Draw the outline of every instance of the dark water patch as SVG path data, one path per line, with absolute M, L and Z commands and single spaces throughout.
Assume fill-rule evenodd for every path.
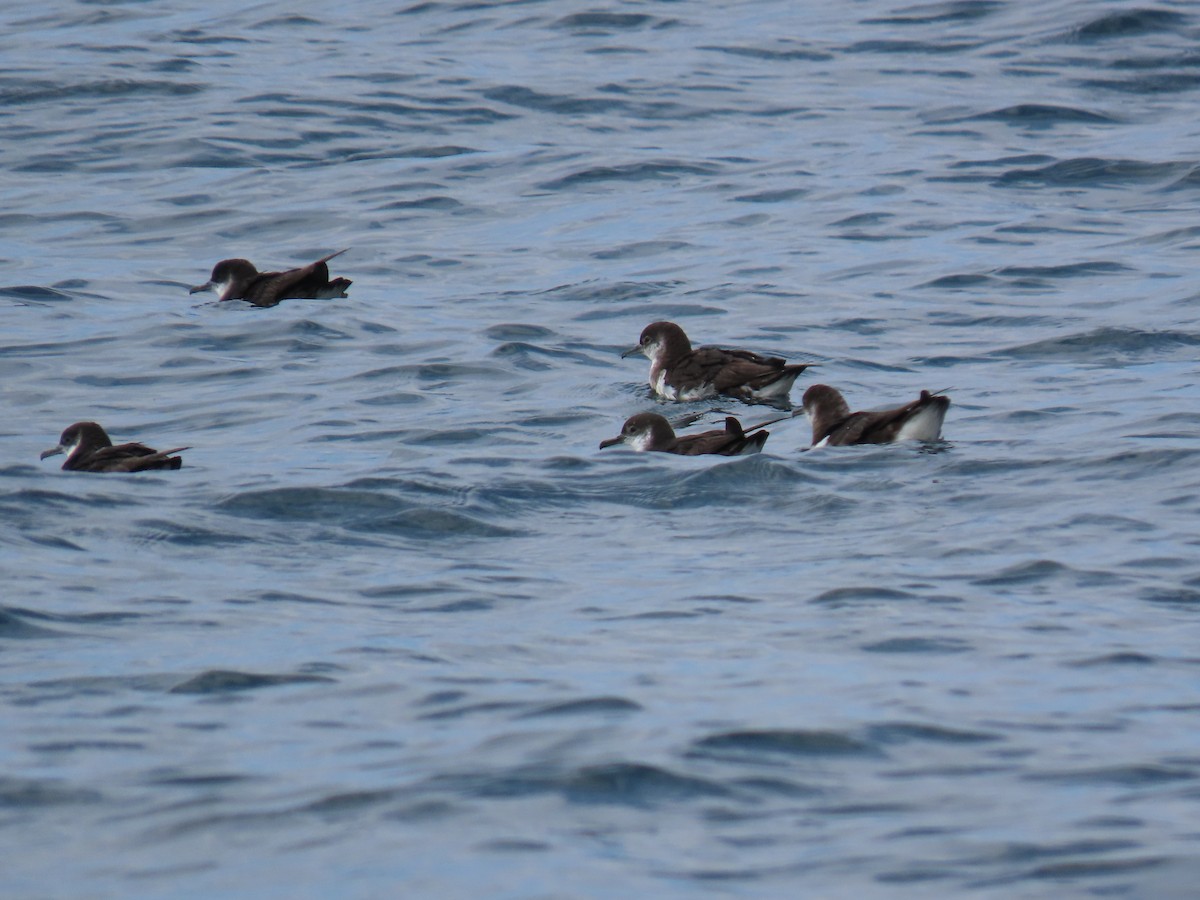
M 609 182 L 676 181 L 689 176 L 711 176 L 719 173 L 721 169 L 715 165 L 690 163 L 671 160 L 636 163 L 613 166 L 594 166 L 539 184 L 539 188 L 553 191 L 601 184 Z
M 67 550 L 81 552 L 86 552 L 86 548 L 83 546 L 60 536 L 54 535 L 26 535 L 24 539 L 33 544 L 54 549 Z
M 1181 351 L 1194 352 L 1193 348 L 1200 346 L 1200 334 L 1178 331 L 1146 331 L 1132 328 L 1102 327 L 1086 332 L 1020 345 L 994 352 L 993 356 L 1027 359 L 1079 362 L 1090 361 L 1096 364 L 1102 364 L 1142 357 L 1170 355 Z
M 752 496 L 773 496 L 779 491 L 811 484 L 812 477 L 799 469 L 771 459 L 767 455 L 758 454 L 713 464 L 705 468 L 650 485 L 643 485 L 642 502 L 649 501 L 653 506 L 680 509 L 710 506 L 722 502 L 735 503 L 740 507 Z M 678 457 L 661 461 L 667 466 L 679 462 Z M 648 461 L 646 465 L 656 465 L 657 461 Z
M 1118 124 L 1120 120 L 1107 115 L 1079 108 L 1046 104 L 1027 103 L 1006 107 L 956 119 L 942 120 L 946 122 L 979 121 L 998 121 L 1013 125 L 1038 126 L 1048 126 L 1067 123 Z
M 1119 472 L 1125 480 L 1162 476 L 1164 472 L 1177 471 L 1186 476 L 1190 473 L 1188 467 L 1195 466 L 1200 449 L 1176 448 L 1164 448 L 1158 449 L 1126 451 L 1120 450 L 1106 457 L 1089 458 L 1075 463 L 1081 469 L 1093 474 L 1097 480 L 1106 481 L 1113 477 L 1113 472 Z M 1177 494 L 1170 499 L 1162 501 L 1164 507 L 1184 503 L 1190 503 L 1195 499 L 1192 493 Z
M 930 315 L 931 325 L 967 329 L 981 329 L 1005 330 L 1016 328 L 1036 327 L 1040 328 L 1057 327 L 1061 322 L 1061 317 L 1037 314 L 1027 315 L 1004 315 L 998 314 L 978 315 L 948 311 Z
M 16 607 L 0 607 L 0 610 L 6 610 L 14 614 L 41 621 L 64 623 L 87 624 L 97 624 L 120 623 L 141 619 L 145 616 L 140 613 L 104 611 L 93 611 L 87 610 L 74 613 L 52 613 Z
M 589 11 L 567 15 L 554 22 L 554 27 L 582 31 L 602 33 L 636 30 L 651 26 L 661 27 L 665 21 L 647 14 L 637 13 L 620 13 L 601 11 Z
M 993 159 L 967 160 L 951 163 L 950 168 L 959 169 L 981 168 L 985 169 L 998 168 L 1008 168 L 1014 166 L 1049 165 L 1055 161 L 1055 157 L 1044 154 L 1024 154 L 1013 156 L 1007 156 Z
M 970 52 L 984 45 L 982 41 L 953 41 L 937 42 L 895 39 L 872 39 L 853 43 L 845 48 L 845 53 L 863 53 L 909 55 L 917 57 L 934 56 L 945 54 Z
M 1136 160 L 1084 157 L 1058 161 L 1049 165 L 1033 169 L 1019 168 L 1002 173 L 994 182 L 999 186 L 1040 185 L 1050 187 L 1142 186 L 1157 183 L 1166 184 L 1191 171 L 1195 164 L 1182 162 L 1166 163 L 1153 163 Z
M 9 777 L 0 777 L 0 809 L 19 810 L 29 810 L 46 807 L 53 807 L 100 803 L 105 797 L 96 789 L 76 787 L 55 779 L 36 779 Z
M 513 701 L 490 701 L 471 703 L 421 714 L 418 718 L 425 720 L 455 720 L 482 714 L 489 714 L 499 712 L 511 712 L 515 710 L 526 710 L 529 704 Z
M 1117 666 L 1121 667 L 1130 666 L 1146 666 L 1161 662 L 1158 658 L 1141 653 L 1131 652 L 1119 652 L 1067 662 L 1066 665 L 1077 668 L 1085 668 Z
M 457 593 L 459 588 L 449 584 L 427 583 L 423 584 L 403 584 L 380 586 L 361 590 L 358 594 L 367 599 L 407 599 L 411 597 L 420 598 Z
M 12 297 L 16 299 L 39 302 L 61 301 L 74 299 L 72 295 L 66 292 L 43 286 L 35 285 L 13 285 L 0 288 L 0 296 Z
M 761 203 L 765 204 L 786 202 L 800 198 L 810 192 L 806 189 L 798 188 L 770 190 L 736 196 L 732 199 L 737 202 L 756 203 Z
M 529 718 L 637 712 L 643 710 L 639 704 L 621 697 L 596 697 L 551 704 L 524 713 L 522 718 Z
M 999 741 L 1003 739 L 1000 735 L 988 732 L 969 731 L 917 723 L 899 722 L 868 727 L 866 734 L 873 742 L 879 744 L 903 744 L 916 741 L 954 745 L 988 743 Z
M 518 341 L 538 339 L 549 339 L 555 337 L 555 332 L 551 329 L 536 324 L 516 323 L 506 323 L 488 327 L 483 333 L 487 338 L 497 341 Z
M 785 757 L 874 756 L 879 754 L 878 748 L 841 732 L 822 730 L 789 730 L 768 729 L 722 732 L 693 741 L 687 756 L 715 758 L 727 761 L 749 761 Z
M 805 47 L 785 47 L 780 48 L 753 46 L 701 45 L 697 49 L 705 51 L 723 53 L 729 55 L 772 62 L 802 61 L 807 62 L 825 62 L 835 59 L 834 54 L 821 50 L 817 50 Z
M 540 766 L 502 772 L 436 777 L 433 785 L 447 788 L 456 794 L 489 798 L 512 798 L 548 793 L 559 794 L 574 803 L 627 805 L 642 808 L 664 803 L 730 796 L 732 792 L 721 784 L 696 777 L 681 775 L 660 767 L 643 764 L 622 762 L 589 766 L 563 772 L 554 772 Z
M 1131 267 L 1111 261 L 1092 261 L 1048 266 L 1006 266 L 994 271 L 996 275 L 1006 278 L 1021 279 L 1054 279 L 1109 274 L 1133 271 Z
M 649 312 L 643 304 L 594 308 L 576 315 L 573 319 L 578 322 L 633 318 L 648 321 L 663 319 L 674 321 L 704 316 L 717 316 L 727 313 L 727 309 L 721 307 L 682 302 L 676 303 L 659 302 Z M 630 345 L 636 342 L 641 326 L 632 331 Z M 613 347 L 614 356 L 619 356 L 628 346 Z
M 214 505 L 217 510 L 236 516 L 294 522 L 320 522 L 328 524 L 351 524 L 371 515 L 386 515 L 408 510 L 412 505 L 382 492 L 337 488 L 302 487 L 298 488 L 279 488 L 243 492 L 224 499 Z
M 539 371 L 554 368 L 553 364 L 542 359 L 570 361 L 588 364 L 593 363 L 593 358 L 586 354 L 568 350 L 544 347 L 522 341 L 509 341 L 498 346 L 492 352 L 493 357 L 506 358 L 521 368 Z
M 357 162 L 375 160 L 402 159 L 440 159 L 448 157 L 474 154 L 481 151 L 473 148 L 450 145 L 437 145 L 433 146 L 416 146 L 352 151 L 348 152 L 340 147 L 333 152 L 343 162 Z M 347 121 L 355 117 L 346 117 L 338 121 L 341 125 L 363 127 L 369 130 L 386 128 L 385 123 L 366 117 L 359 117 L 367 121 Z M 387 205 L 375 208 L 389 208 Z M 330 162 L 337 161 L 331 158 Z
M 475 849 L 481 852 L 490 853 L 532 853 L 549 852 L 554 848 L 550 843 L 538 841 L 507 838 L 486 841 L 476 845 Z
M 1114 70 L 1121 71 L 1138 71 L 1172 69 L 1188 69 L 1200 67 L 1200 52 L 1189 50 L 1180 53 L 1121 57 L 1110 62 L 1109 67 Z
M 1169 190 L 1185 190 L 1200 187 L 1200 167 L 1193 168 L 1169 186 Z
M 54 741 L 42 743 L 29 744 L 28 749 L 34 752 L 45 753 L 69 753 L 99 751 L 115 751 L 124 753 L 145 750 L 147 746 L 141 742 L 112 740 L 93 739 L 88 740 Z
M 819 789 L 778 777 L 757 776 L 731 779 L 731 783 L 739 789 L 762 795 L 766 799 L 777 799 L 781 797 L 796 798 L 810 798 L 818 796 L 823 792 Z
M 1197 779 L 1200 774 L 1194 767 L 1187 768 L 1148 764 L 1081 769 L 1056 772 L 1030 773 L 1023 776 L 1023 780 L 1078 785 L 1117 785 L 1127 787 L 1148 787 Z
M 627 101 L 615 98 L 585 98 L 569 95 L 555 95 L 538 92 L 524 86 L 511 85 L 485 90 L 484 95 L 487 99 L 533 110 L 561 115 L 583 115 L 590 114 L 601 115 L 618 110 L 625 110 L 629 105 Z
M 153 775 L 145 779 L 145 783 L 152 785 L 170 786 L 190 788 L 201 787 L 222 787 L 230 785 L 238 785 L 253 782 L 258 779 L 252 776 L 232 773 L 221 773 L 201 774 L 183 773 L 176 770 L 159 770 Z
M 210 670 L 171 687 L 168 693 L 177 694 L 223 694 L 284 685 L 322 683 L 334 683 L 335 679 L 325 676 L 309 674 L 272 674 L 254 673 L 231 670 Z
M 0 106 L 7 107 L 39 103 L 57 103 L 74 100 L 109 100 L 119 98 L 143 96 L 150 97 L 185 97 L 200 93 L 207 89 L 207 85 L 196 83 L 127 79 L 105 79 L 75 83 L 37 82 L 24 79 L 14 87 L 0 88 Z
M 1054 880 L 1074 880 L 1087 877 L 1121 875 L 1158 867 L 1169 861 L 1170 857 L 1142 857 L 1118 860 L 1089 861 L 1085 862 L 1075 861 L 1056 863 L 1038 867 L 1030 871 L 1027 877 Z M 1113 895 L 1127 894 L 1126 886 L 1114 887 Z M 1101 896 L 1107 892 L 1096 891 L 1095 894 Z
M 480 599 L 467 599 L 422 606 L 414 606 L 406 607 L 405 612 L 424 614 L 424 613 L 438 613 L 445 614 L 470 613 L 490 611 L 496 607 L 496 603 Z M 508 595 L 504 598 L 509 601 L 531 599 L 527 596 L 518 597 L 514 595 Z
M 970 583 L 979 586 L 1009 586 L 1038 584 L 1065 578 L 1077 584 L 1090 583 L 1110 584 L 1114 578 L 1110 574 L 1101 572 L 1093 573 L 1082 572 L 1052 560 L 1035 560 L 1006 567 L 993 575 L 972 579 Z
M 558 302 L 567 302 L 588 305 L 602 305 L 643 300 L 670 293 L 678 289 L 680 282 L 667 281 L 663 282 L 589 282 L 561 285 L 534 294 L 534 296 Z M 524 297 L 523 293 L 504 296 Z
M 188 546 L 223 546 L 244 544 L 247 535 L 214 530 L 194 524 L 160 519 L 150 519 L 137 522 L 136 526 L 144 532 L 140 540 L 151 542 L 163 542 Z
M 910 592 L 870 585 L 830 589 L 812 598 L 811 602 L 836 606 L 866 602 L 891 602 L 910 601 L 919 598 Z
M 614 763 L 581 768 L 563 779 L 562 792 L 569 801 L 579 803 L 608 803 L 647 806 L 661 803 L 730 796 L 732 791 L 717 782 L 696 777 L 681 775 L 660 767 L 634 763 Z
M 940 654 L 968 652 L 976 648 L 969 642 L 949 639 L 911 637 L 913 638 L 895 638 L 864 645 L 860 649 L 865 652 L 880 653 L 929 653 Z
M 1110 532 L 1145 533 L 1154 531 L 1158 528 L 1149 522 L 1129 517 L 1109 514 L 1097 514 L 1085 513 L 1076 515 L 1063 523 L 1063 528 L 1072 530 L 1080 528 L 1093 527 L 1103 529 Z
M 1084 42 L 1092 42 L 1117 38 L 1124 38 L 1156 33 L 1176 31 L 1189 22 L 1184 14 L 1161 8 L 1141 8 L 1110 12 L 1087 22 L 1070 33 L 1069 38 Z
M 251 602 L 282 603 L 294 603 L 310 605 L 331 606 L 342 606 L 339 602 L 323 598 L 283 591 L 269 590 L 253 593 Z
M 360 526 L 364 534 L 383 534 L 416 538 L 432 538 L 453 536 L 479 538 L 501 538 L 519 536 L 526 532 L 519 529 L 492 524 L 462 513 L 448 510 L 429 508 L 414 508 L 394 515 L 374 518 Z
M 318 20 L 300 14 L 292 13 L 263 20 L 254 24 L 251 28 L 294 27 L 321 27 L 325 24 Z
M 302 808 L 303 812 L 319 814 L 325 816 L 332 816 L 346 814 L 356 814 L 366 809 L 394 802 L 402 793 L 396 789 L 380 789 L 343 792 L 332 794 L 309 803 Z
M 35 705 L 65 701 L 74 702 L 81 696 L 91 697 L 121 695 L 134 691 L 143 693 L 160 694 L 177 682 L 177 677 L 169 675 L 125 675 L 121 676 L 92 676 L 56 679 L 36 682 L 29 685 L 39 691 L 38 696 L 23 698 L 21 702 L 27 705 Z
M 591 254 L 593 258 L 603 260 L 637 259 L 673 253 L 688 249 L 692 246 L 685 241 L 650 241 L 635 242 L 611 249 L 596 251 Z
M 462 210 L 466 208 L 462 203 L 452 197 L 440 195 L 435 195 L 409 200 L 397 200 L 378 205 L 374 208 L 381 210 L 432 210 L 442 212 L 449 212 Z
M 857 227 L 873 225 L 878 225 L 885 222 L 890 219 L 894 218 L 894 214 L 885 212 L 873 212 L 853 215 L 834 222 L 830 223 L 830 227 Z
M 9 608 L 0 607 L 0 639 L 13 639 L 17 640 L 62 637 L 64 633 L 53 629 L 45 628 L 30 624 L 21 615 Z
M 1179 588 L 1177 589 L 1156 589 L 1146 590 L 1140 593 L 1140 599 L 1149 603 L 1176 605 L 1186 609 L 1193 610 L 1200 606 L 1200 590 Z
M 1109 90 L 1141 96 L 1159 94 L 1167 94 L 1191 91 L 1200 87 L 1200 74 L 1186 73 L 1161 73 L 1121 79 L 1111 79 L 1095 78 L 1083 80 L 1082 85 L 1088 88 Z
M 909 25 L 922 25 L 955 22 L 964 22 L 980 20 L 1003 8 L 1005 4 L 991 0 L 949 0 L 949 2 L 924 3 L 907 7 L 889 16 L 862 19 L 862 24 Z

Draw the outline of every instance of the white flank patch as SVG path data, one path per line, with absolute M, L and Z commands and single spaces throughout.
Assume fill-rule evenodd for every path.
M 650 385 L 655 392 L 666 399 L 673 400 L 681 399 L 675 388 L 667 384 L 667 373 L 661 370 L 653 376 Z
M 796 378 L 784 377 L 761 388 L 750 391 L 751 396 L 756 399 L 773 399 L 782 396 L 787 396 Z
M 930 404 L 905 422 L 896 437 L 897 441 L 904 440 L 933 441 L 939 438 L 946 409 L 936 404 Z

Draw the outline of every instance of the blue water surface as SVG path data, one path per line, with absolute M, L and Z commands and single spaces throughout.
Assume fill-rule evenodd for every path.
M 0 834 L 6 847 L 2 894 L 15 897 L 1192 897 L 1200 870 L 1198 321 L 1200 13 L 1186 2 L 661 2 L 160 3 L 55 1 L 0 10 L 0 372 L 6 415 L 0 422 Z M 854 409 L 894 405 L 941 388 L 953 398 L 941 443 L 814 450 L 803 417 L 775 424 L 762 455 L 726 460 L 596 449 L 637 410 L 692 417 L 696 428 L 765 421 L 780 410 L 728 400 L 668 405 L 650 396 L 644 358 L 620 358 L 649 321 L 676 320 L 695 339 L 816 363 L 791 398 L 818 380 L 840 387 Z M 256 307 L 188 293 L 225 256 L 285 269 L 345 248 L 332 270 L 355 281 L 346 299 Z M 37 456 L 76 420 L 99 420 L 117 440 L 187 448 L 181 471 L 117 477 L 68 473 Z

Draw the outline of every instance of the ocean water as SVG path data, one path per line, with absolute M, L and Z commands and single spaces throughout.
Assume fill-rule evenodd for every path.
M 53 2 L 0 10 L 0 370 L 6 414 L 0 422 L 0 837 L 6 850 L 1 895 L 15 897 L 1193 897 L 1200 872 L 1200 540 L 1200 295 L 1193 278 L 1200 241 L 1200 13 L 1193 4 L 991 0 L 937 2 L 367 2 L 363 4 Z M 774 424 L 764 454 L 727 460 L 596 449 L 633 412 L 761 422 L 780 411 L 730 400 L 671 406 L 650 397 L 645 359 L 619 357 L 655 319 L 678 321 L 694 339 L 820 363 L 792 394 L 819 379 L 842 389 L 854 409 L 903 403 L 925 387 L 953 397 L 941 443 L 811 451 L 804 418 Z M 287 268 L 345 247 L 331 269 L 355 281 L 348 298 L 259 308 L 187 293 L 224 256 Z M 187 447 L 181 471 L 109 477 L 68 473 L 37 455 L 79 419 L 99 420 L 117 440 Z

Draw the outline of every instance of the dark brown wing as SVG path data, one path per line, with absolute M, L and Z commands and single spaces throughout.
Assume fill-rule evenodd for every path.
M 760 431 L 748 436 L 736 418 L 727 416 L 725 430 L 712 430 L 695 435 L 680 437 L 673 452 L 683 455 L 712 454 L 730 456 L 760 450 L 768 437 L 768 432 Z
M 793 380 L 809 366 L 802 364 L 788 365 L 783 358 L 763 356 L 750 351 L 701 346 L 671 369 L 672 382 L 689 377 L 711 384 L 718 393 L 736 393 L 743 388 L 758 390 L 774 382 L 786 379 Z
M 829 430 L 829 445 L 839 445 L 885 443 L 894 441 L 906 422 L 924 406 L 936 399 L 924 391 L 921 397 L 910 403 L 892 410 L 854 412 Z
M 92 472 L 134 472 L 149 469 L 178 469 L 182 462 L 177 458 L 170 458 L 170 454 L 180 452 L 183 448 L 160 452 L 139 443 L 129 443 L 120 445 L 98 448 L 71 466 L 72 470 Z
M 323 289 L 328 289 L 330 284 L 327 261 L 347 251 L 341 250 L 302 267 L 281 272 L 261 272 L 245 289 L 243 299 L 262 307 L 273 306 L 285 299 L 315 299 Z

